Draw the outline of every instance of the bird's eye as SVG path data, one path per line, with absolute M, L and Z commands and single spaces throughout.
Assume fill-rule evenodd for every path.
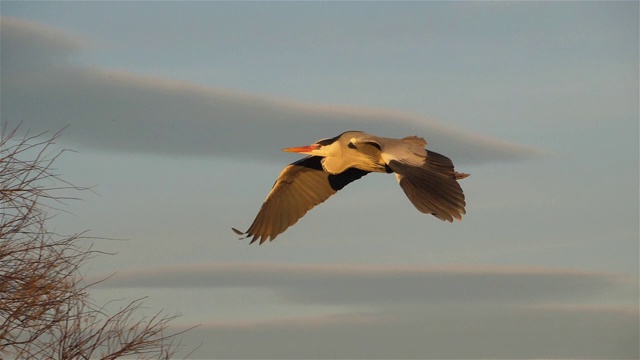
M 347 146 L 352 149 L 357 149 L 357 147 L 351 142 L 349 142 Z

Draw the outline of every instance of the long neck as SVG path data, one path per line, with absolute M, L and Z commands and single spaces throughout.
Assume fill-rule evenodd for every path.
M 330 148 L 322 162 L 323 169 L 332 174 L 338 174 L 352 167 L 357 168 L 361 170 L 373 172 L 385 172 L 385 165 L 380 156 L 380 151 L 376 148 L 370 145 L 364 144 L 359 144 L 357 148 L 351 143 L 351 147 L 347 146 L 341 146 L 339 142 L 335 142 Z

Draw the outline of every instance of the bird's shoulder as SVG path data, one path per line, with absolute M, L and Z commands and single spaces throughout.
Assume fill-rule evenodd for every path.
M 413 146 L 419 146 L 423 148 L 427 146 L 427 142 L 424 138 L 413 135 L 414 136 L 408 136 L 401 139 L 399 139 L 405 143 L 410 144 Z
M 277 181 L 284 181 L 289 182 L 293 180 L 301 175 L 305 173 L 312 172 L 324 172 L 321 161 L 323 157 L 315 156 L 309 156 L 299 160 L 292 163 L 288 165 L 283 169 L 278 177 Z
M 427 144 L 426 140 L 420 137 L 414 136 L 410 136 L 399 139 L 391 138 L 379 138 L 379 141 L 382 159 L 388 164 L 393 160 L 418 166 L 424 163 L 427 156 L 427 152 L 425 148 Z

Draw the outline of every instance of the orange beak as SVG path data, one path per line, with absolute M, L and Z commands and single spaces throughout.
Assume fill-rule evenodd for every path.
M 285 148 L 281 151 L 288 152 L 303 153 L 307 153 L 320 148 L 320 145 L 316 144 L 310 144 L 312 145 L 295 147 Z

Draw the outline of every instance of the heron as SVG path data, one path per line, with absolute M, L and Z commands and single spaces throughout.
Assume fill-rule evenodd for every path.
M 231 229 L 243 239 L 251 238 L 250 244 L 257 241 L 261 244 L 268 240 L 272 241 L 306 214 L 310 209 L 323 202 L 350 183 L 372 172 L 383 173 L 395 173 L 398 182 L 409 200 L 420 212 L 430 214 L 441 220 L 453 222 L 454 218 L 460 220 L 465 212 L 465 196 L 457 180 L 468 178 L 469 174 L 456 172 L 452 162 L 448 157 L 426 149 L 426 140 L 416 136 L 410 136 L 399 139 L 379 137 L 359 131 L 348 131 L 332 138 L 322 139 L 310 145 L 286 148 L 281 151 L 305 154 L 309 156 L 292 163 L 284 168 L 278 177 L 253 222 L 247 231 Z

